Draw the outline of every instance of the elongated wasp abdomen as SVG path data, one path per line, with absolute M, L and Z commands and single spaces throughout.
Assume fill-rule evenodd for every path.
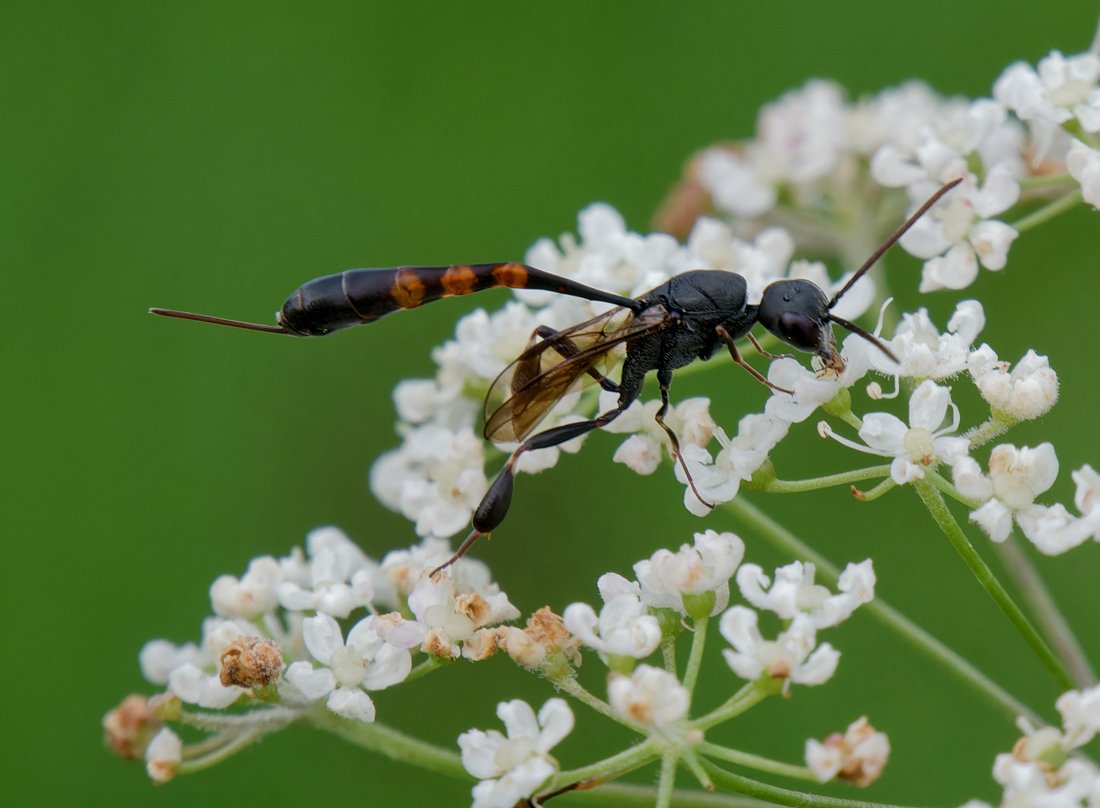
M 354 269 L 308 281 L 290 295 L 276 316 L 278 326 L 257 324 L 186 312 L 156 308 L 149 310 L 156 314 L 260 331 L 301 336 L 322 336 L 357 325 L 371 323 L 392 312 L 416 307 L 428 302 L 497 287 L 550 291 L 637 309 L 638 301 L 595 289 L 523 264 L 512 262 L 483 264 L 460 264 L 438 267 L 407 267 L 376 269 Z

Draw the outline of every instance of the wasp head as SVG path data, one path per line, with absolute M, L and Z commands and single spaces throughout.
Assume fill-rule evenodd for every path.
M 765 289 L 758 310 L 758 321 L 770 332 L 784 342 L 802 351 L 817 354 L 826 367 L 838 373 L 844 370 L 845 364 L 837 350 L 831 323 L 832 319 L 827 298 L 821 289 L 813 283 L 803 280 L 783 280 L 774 282 Z

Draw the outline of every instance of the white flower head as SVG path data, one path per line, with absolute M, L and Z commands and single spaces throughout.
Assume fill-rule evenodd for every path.
M 917 257 L 927 259 L 922 272 L 920 291 L 925 292 L 941 289 L 964 289 L 977 279 L 979 264 L 991 270 L 1000 270 L 1006 265 L 1008 248 L 1018 234 L 1011 226 L 991 218 L 1013 206 L 1019 197 L 1019 184 L 1008 166 L 999 163 L 988 171 L 983 185 L 979 186 L 974 174 L 966 173 L 962 184 L 955 188 L 910 228 L 900 241 L 903 248 Z M 918 183 L 910 188 L 918 199 L 927 198 L 938 183 L 954 177 L 944 176 L 933 185 Z M 960 160 L 958 167 L 945 170 L 945 174 L 961 175 L 963 165 Z
M 968 452 L 969 440 L 954 435 L 959 425 L 959 413 L 950 398 L 950 390 L 926 379 L 913 393 L 909 402 L 909 425 L 889 413 L 870 413 L 864 417 L 858 433 L 866 445 L 861 445 L 836 435 L 825 421 L 820 423 L 818 432 L 858 451 L 894 458 L 891 464 L 891 476 L 896 483 L 903 484 L 924 478 L 924 468 L 938 462 L 950 464 Z M 954 415 L 951 423 L 944 426 L 949 407 Z
M 640 665 L 629 675 L 614 673 L 608 683 L 609 703 L 621 715 L 641 723 L 663 728 L 670 727 L 686 715 L 690 704 L 690 696 L 687 690 L 672 673 L 649 665 Z
M 730 501 L 737 494 L 741 480 L 727 453 L 722 450 L 714 457 L 707 449 L 694 445 L 681 445 L 680 462 L 675 463 L 675 474 L 678 481 L 685 485 L 684 504 L 687 510 L 697 516 L 706 516 L 712 506 Z M 690 484 L 684 469 L 685 465 L 691 477 Z
M 287 669 L 285 677 L 308 701 L 326 697 L 326 705 L 333 712 L 343 717 L 372 723 L 375 716 L 374 703 L 364 690 L 381 690 L 403 681 L 411 671 L 411 656 L 408 650 L 383 639 L 395 629 L 392 622 L 376 616 L 366 617 L 350 629 L 345 640 L 339 624 L 326 613 L 304 619 L 303 628 L 305 644 L 311 656 L 323 666 L 315 669 L 308 661 L 293 662 Z
M 743 596 L 753 606 L 773 612 L 786 621 L 800 614 L 808 615 L 816 629 L 834 626 L 847 619 L 859 606 L 873 599 L 875 580 L 871 559 L 859 564 L 849 564 L 841 575 L 838 582 L 840 593 L 835 595 L 822 585 L 814 583 L 815 567 L 812 563 L 794 562 L 777 569 L 773 582 L 756 564 L 743 564 L 737 572 L 737 582 Z
M 536 716 L 532 708 L 520 699 L 498 704 L 497 715 L 505 725 L 506 735 L 496 731 L 471 730 L 459 736 L 463 765 L 469 773 L 481 781 L 473 789 L 473 808 L 513 808 L 519 801 L 531 797 L 558 769 L 558 763 L 548 752 L 573 729 L 574 719 L 572 712 L 564 700 L 556 698 L 547 701 Z
M 887 345 L 899 360 L 896 364 L 876 350 L 870 354 L 870 362 L 874 369 L 882 374 L 918 379 L 944 380 L 967 369 L 972 343 L 985 325 L 984 309 L 978 300 L 959 301 L 948 325 L 947 333 L 941 334 L 931 320 L 926 309 L 922 308 L 915 313 L 903 313 L 901 322 Z
M 147 772 L 153 782 L 159 784 L 167 782 L 175 776 L 182 760 L 182 743 L 180 738 L 168 728 L 162 728 L 153 738 L 146 749 L 145 757 Z
M 216 579 L 210 588 L 211 603 L 215 614 L 225 617 L 239 617 L 249 619 L 254 619 L 274 609 L 277 605 L 276 590 L 282 578 L 280 567 L 277 561 L 271 556 L 262 556 L 251 561 L 245 574 L 239 579 L 230 575 L 223 575 Z
M 996 355 L 988 345 L 984 345 L 972 353 L 968 361 L 970 372 L 983 398 L 994 408 L 1021 420 L 1033 419 L 1045 414 L 1052 408 L 1058 397 L 1058 378 L 1046 357 L 1029 350 L 1011 370 L 1006 362 L 998 361 Z
M 808 615 L 798 614 L 775 640 L 765 640 L 759 631 L 757 612 L 743 606 L 733 606 L 722 615 L 719 625 L 720 633 L 734 648 L 722 650 L 727 663 L 735 674 L 749 681 L 764 677 L 786 680 L 796 684 L 819 685 L 831 678 L 836 669 L 840 654 L 827 643 L 817 645 L 813 621 Z
M 1100 208 L 1100 152 L 1087 146 L 1078 140 L 1073 140 L 1066 156 L 1066 165 L 1070 174 L 1081 186 L 1083 199 L 1095 208 Z
M 1076 118 L 1083 130 L 1090 133 L 1100 131 L 1100 92 L 1097 88 L 1097 81 L 1100 76 L 1100 57 L 1090 52 L 1066 57 L 1056 50 L 1038 62 L 1038 71 L 1022 61 L 1010 65 L 996 82 L 993 89 L 994 97 L 1015 113 L 1021 119 L 1031 124 L 1037 145 L 1038 159 L 1042 158 L 1049 149 L 1056 131 L 1069 120 Z
M 1067 749 L 1077 748 L 1089 742 L 1100 730 L 1100 685 L 1081 691 L 1075 690 L 1064 693 L 1056 702 L 1056 706 L 1062 717 L 1065 731 L 1064 744 Z
M 426 631 L 420 638 L 422 650 L 443 658 L 454 658 L 460 654 L 459 642 L 465 644 L 478 629 L 516 619 L 520 613 L 497 586 L 486 580 L 478 582 L 476 586 L 451 574 L 433 577 L 429 575 L 422 576 L 408 597 L 408 607 Z
M 678 553 L 663 549 L 653 554 L 650 559 L 634 564 L 634 570 L 641 589 L 642 601 L 650 606 L 671 608 L 686 614 L 685 597 L 714 593 L 714 604 L 709 614 L 716 614 L 727 606 L 729 595 L 729 581 L 744 556 L 744 542 L 733 533 L 709 530 L 695 534 L 694 545 L 682 545 Z
M 632 584 L 619 576 L 610 573 L 600 577 L 600 591 L 605 604 L 598 614 L 586 603 L 572 603 L 563 612 L 564 626 L 585 645 L 599 652 L 602 658 L 608 656 L 624 656 L 641 659 L 656 651 L 661 639 L 661 629 L 657 618 L 649 614 L 642 601 L 638 584 Z
M 807 765 L 820 782 L 827 782 L 838 776 L 858 787 L 866 787 L 878 779 L 884 769 L 890 755 L 890 746 L 888 737 L 871 726 L 865 716 L 850 724 L 844 734 L 835 733 L 822 742 L 812 739 L 807 740 L 805 754 Z
M 308 557 L 302 557 L 300 551 L 282 560 L 284 578 L 276 589 L 279 602 L 284 608 L 293 611 L 318 611 L 340 618 L 346 618 L 354 609 L 369 606 L 378 592 L 381 602 L 394 606 L 395 594 L 387 579 L 382 575 L 378 563 L 372 560 L 337 527 L 322 527 L 309 532 L 306 543 Z

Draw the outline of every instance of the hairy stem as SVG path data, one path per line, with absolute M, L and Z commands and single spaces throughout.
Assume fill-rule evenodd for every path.
M 462 764 L 460 755 L 456 752 L 407 735 L 389 726 L 378 723 L 369 723 L 340 718 L 327 710 L 318 711 L 308 718 L 314 726 L 337 735 L 354 744 L 392 759 L 411 764 L 440 774 L 465 780 L 473 779 L 466 771 Z

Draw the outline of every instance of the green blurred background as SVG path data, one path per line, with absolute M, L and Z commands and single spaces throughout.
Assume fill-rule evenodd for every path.
M 1095 2 L 1028 3 L 564 2 L 552 3 L 18 3 L 0 7 L 3 116 L 0 191 L 5 307 L 5 559 L 3 803 L 10 805 L 292 805 L 308 799 L 465 805 L 469 786 L 376 758 L 304 728 L 283 732 L 213 771 L 153 789 L 139 765 L 122 765 L 101 748 L 99 716 L 128 692 L 144 689 L 135 656 L 147 638 L 196 639 L 214 576 L 241 572 L 253 555 L 285 552 L 317 524 L 338 523 L 376 556 L 415 539 L 409 525 L 374 502 L 364 482 L 371 460 L 396 444 L 390 391 L 399 379 L 431 374 L 430 350 L 474 304 L 500 305 L 506 293 L 438 305 L 325 341 L 297 341 L 154 319 L 144 310 L 158 304 L 265 322 L 290 290 L 309 278 L 352 267 L 519 258 L 536 238 L 574 229 L 576 211 L 594 200 L 608 200 L 640 231 L 692 150 L 716 140 L 749 136 L 760 105 L 811 77 L 835 77 L 857 95 L 920 76 L 942 92 L 981 96 L 1008 62 L 1086 49 L 1097 21 Z M 722 735 L 730 744 L 798 760 L 805 736 L 823 736 L 865 713 L 891 734 L 895 758 L 870 799 L 943 805 L 994 794 L 988 768 L 1017 735 L 1010 723 L 864 617 L 827 638 L 845 652 L 836 681 L 765 705 Z M 702 522 L 685 513 L 669 470 L 641 479 L 608 460 L 617 438 L 596 434 L 582 453 L 521 484 L 512 515 L 492 545 L 477 548 L 523 610 L 595 597 L 595 578 L 708 527 L 739 529 L 719 513 Z M 1047 714 L 1057 691 L 904 491 L 865 507 L 836 491 L 792 500 L 757 499 L 838 562 L 874 556 L 882 594 Z M 1016 242 L 1006 272 L 984 275 L 970 292 L 985 300 L 990 323 L 984 338 L 1012 360 L 1031 347 L 1049 355 L 1066 386 L 1052 415 L 1013 434 L 1016 443 L 1056 442 L 1064 472 L 1054 493 L 1070 498 L 1069 469 L 1098 460 L 1093 309 L 1098 291 L 1096 214 L 1081 209 Z M 471 726 L 492 727 L 496 700 L 547 691 L 501 658 L 377 696 L 380 717 L 443 744 Z M 1042 564 L 1094 653 L 1096 546 Z M 766 397 L 747 375 L 718 364 L 677 384 L 675 395 L 710 394 L 717 419 L 729 427 Z M 852 466 L 849 454 L 823 452 L 810 426 L 785 442 L 777 461 L 786 478 Z M 581 713 L 580 732 L 558 751 L 568 766 L 599 752 L 599 723 Z M 898 258 L 890 265 L 904 305 L 916 306 L 916 262 Z M 735 684 L 716 654 L 703 679 L 709 704 Z M 750 559 L 767 565 L 784 561 L 746 531 Z M 927 302 L 941 324 L 959 296 L 943 293 Z

